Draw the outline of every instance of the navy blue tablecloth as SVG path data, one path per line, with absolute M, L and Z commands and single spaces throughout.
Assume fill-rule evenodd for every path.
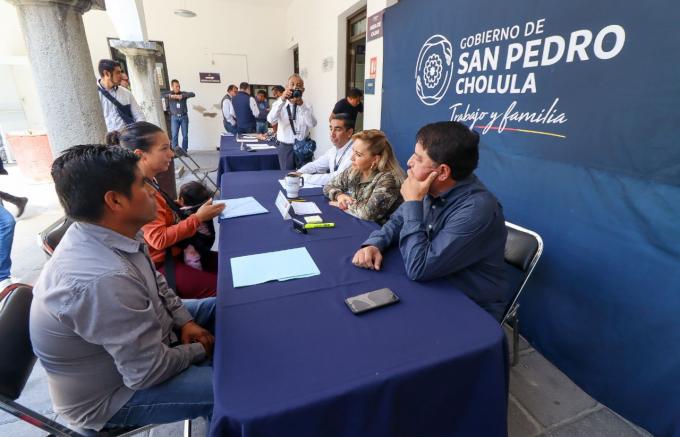
M 281 167 L 279 165 L 277 151 L 274 149 L 249 152 L 240 150 L 240 145 L 234 136 L 220 136 L 220 157 L 217 176 L 217 183 L 219 186 L 222 175 L 227 172 L 266 170 L 277 170 Z
M 507 359 L 504 335 L 496 321 L 445 280 L 420 283 L 407 280 L 398 250 L 388 250 L 380 273 L 354 267 L 350 260 L 365 237 L 378 226 L 352 217 L 326 203 L 319 190 L 300 191 L 302 196 L 318 203 L 325 221 L 337 223 L 335 228 L 311 230 L 306 236 L 293 232 L 290 221 L 284 221 L 274 204 L 282 171 L 225 173 L 222 183 L 222 198 L 253 196 L 271 213 L 225 220 L 220 223 L 218 297 L 214 370 L 215 403 L 211 431 L 213 436 L 507 436 Z M 232 257 L 305 246 L 321 271 L 319 276 L 233 289 L 229 259 Z M 400 296 L 400 303 L 358 316 L 352 314 L 345 305 L 344 298 L 387 286 Z

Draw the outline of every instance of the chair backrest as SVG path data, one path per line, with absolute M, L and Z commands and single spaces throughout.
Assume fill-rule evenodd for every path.
M 518 287 L 512 291 L 510 302 L 505 311 L 502 323 L 505 323 L 507 317 L 513 313 L 520 295 L 532 272 L 541 256 L 543 249 L 543 241 L 538 233 L 506 221 L 506 228 L 508 233 L 505 248 L 505 262 L 512 268 L 519 270 L 522 275 L 521 281 Z
M 2 336 L 0 343 L 0 395 L 13 400 L 17 399 L 21 393 L 33 369 L 36 359 L 32 349 L 29 332 L 29 316 L 32 297 L 32 291 L 30 287 L 17 287 L 0 302 L 0 332 Z
M 68 229 L 73 224 L 73 220 L 66 216 L 64 216 L 44 230 L 40 234 L 43 250 L 46 254 L 51 256 L 54 251 Z

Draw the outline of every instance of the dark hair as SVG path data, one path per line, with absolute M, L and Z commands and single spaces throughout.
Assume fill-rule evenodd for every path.
M 227 92 L 229 92 L 233 90 L 234 89 L 238 89 L 235 84 L 230 84 L 227 89 Z
M 112 73 L 116 67 L 120 67 L 122 65 L 118 62 L 110 59 L 101 59 L 98 64 L 98 69 L 100 76 L 100 77 L 104 77 L 104 71 L 108 71 Z
M 282 86 L 280 85 L 276 85 L 272 87 L 272 91 L 275 92 L 283 93 L 285 90 L 286 89 Z
M 250 85 L 246 82 L 241 82 L 239 86 L 239 89 L 244 91 L 248 89 L 249 89 Z
M 113 131 L 106 134 L 106 145 L 119 145 L 133 151 L 139 149 L 145 152 L 149 152 L 153 143 L 153 136 L 159 132 L 164 132 L 161 128 L 149 122 L 144 121 L 140 121 L 128 125 L 119 131 Z
M 337 114 L 333 114 L 332 120 L 341 120 L 345 129 L 350 129 L 350 127 L 353 131 L 355 128 L 355 119 L 348 114 L 344 113 L 341 113 Z
M 464 179 L 472 174 L 477 167 L 479 158 L 479 135 L 460 122 L 447 121 L 433 123 L 423 126 L 416 135 L 416 141 L 422 145 L 428 155 L 435 163 L 448 165 L 451 169 L 452 178 L 457 181 Z
M 256 94 L 259 95 L 264 95 L 265 97 L 267 96 L 267 92 L 264 90 L 258 90 Z
M 197 181 L 191 181 L 180 186 L 179 197 L 183 199 L 185 206 L 200 206 L 211 198 L 213 194 L 205 185 Z
M 350 88 L 347 94 L 347 97 L 352 98 L 359 98 L 363 97 L 363 91 L 357 88 Z
M 121 147 L 112 147 L 99 144 L 76 145 L 64 151 L 52 164 L 51 173 L 59 200 L 67 215 L 77 221 L 95 222 L 101 219 L 105 207 L 104 197 L 107 192 L 112 191 L 120 193 L 129 198 L 131 194 L 131 189 L 139 171 L 137 163 L 139 159 L 132 151 Z
M 179 84 L 179 81 L 176 79 L 172 79 L 171 81 L 171 85 L 175 83 Z

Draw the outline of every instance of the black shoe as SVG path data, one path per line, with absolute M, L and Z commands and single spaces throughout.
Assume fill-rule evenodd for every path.
M 15 204 L 18 210 L 16 217 L 19 218 L 24 212 L 26 205 L 28 201 L 28 198 L 24 197 L 20 197 L 22 198 L 18 198 Z

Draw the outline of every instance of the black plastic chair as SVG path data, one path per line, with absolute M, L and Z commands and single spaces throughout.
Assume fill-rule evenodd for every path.
M 509 304 L 502 319 L 501 324 L 507 323 L 513 329 L 513 351 L 512 366 L 516 365 L 519 360 L 518 350 L 519 342 L 519 297 L 541 256 L 543 249 L 543 241 L 539 234 L 530 230 L 506 221 L 506 228 L 508 233 L 505 248 L 505 261 L 511 281 L 511 289 L 509 293 Z
M 36 361 L 36 357 L 33 353 L 29 333 L 29 316 L 32 297 L 31 287 L 18 287 L 7 294 L 0 304 L 0 332 L 3 336 L 0 346 L 0 408 L 29 424 L 58 437 L 89 437 L 94 435 L 98 436 L 121 437 L 130 436 L 152 428 L 154 425 L 139 427 L 108 429 L 97 432 L 77 432 L 26 407 L 16 402 L 24 388 Z M 191 422 L 187 420 L 184 427 L 184 437 L 191 437 Z
M 66 216 L 64 216 L 52 224 L 40 233 L 39 236 L 40 244 L 43 251 L 49 256 L 51 256 L 67 230 L 73 224 L 73 220 Z

